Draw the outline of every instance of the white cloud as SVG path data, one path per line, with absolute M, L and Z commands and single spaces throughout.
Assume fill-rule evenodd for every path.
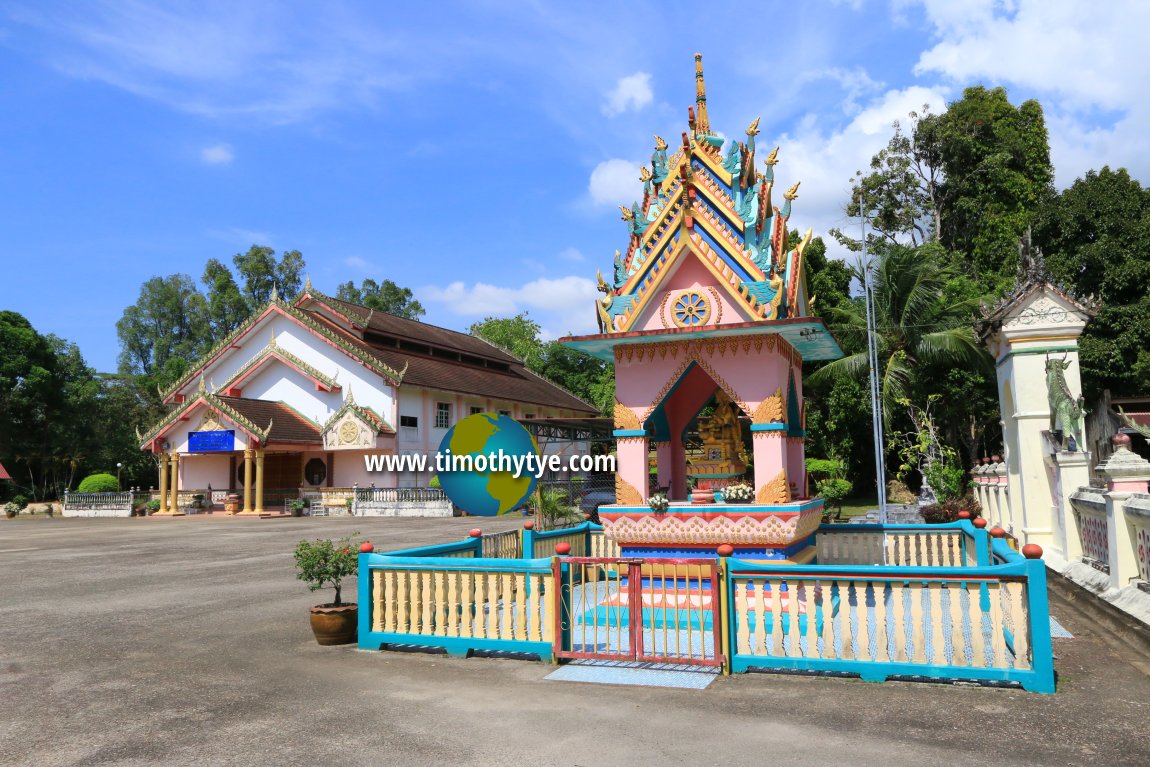
M 921 0 L 928 21 L 934 26 L 937 44 L 922 53 L 915 68 L 916 74 L 938 73 L 961 85 L 979 82 L 1020 86 L 1035 93 L 1044 107 L 1058 184 L 1064 186 L 1089 169 L 1108 164 L 1127 167 L 1137 176 L 1150 179 L 1150 105 L 1144 96 L 1150 76 L 1150 59 L 1145 55 L 1146 29 L 1150 27 L 1150 5 L 1140 0 L 1117 0 L 1086 11 L 1076 0 L 1019 0 L 1012 2 L 949 3 L 944 0 Z
M 371 264 L 363 258 L 358 256 L 349 256 L 344 259 L 344 265 L 363 271 L 369 270 L 371 268 Z
M 650 104 L 653 100 L 653 93 L 650 85 L 651 75 L 645 72 L 637 72 L 619 79 L 614 89 L 607 94 L 605 102 L 602 107 L 602 113 L 609 117 L 614 117 L 628 110 L 637 111 Z
M 224 144 L 218 144 L 202 148 L 200 152 L 201 160 L 205 163 L 211 165 L 229 165 L 234 160 L 235 154 L 231 146 Z
M 793 135 L 785 134 L 770 143 L 780 145 L 774 196 L 775 205 L 782 205 L 781 193 L 797 181 L 802 181 L 798 199 L 794 202 L 790 226 L 803 231 L 812 226 L 816 235 L 824 237 L 830 254 L 840 256 L 846 254 L 827 233 L 833 227 L 853 231 L 858 222 L 845 216 L 844 207 L 850 195 L 851 179 L 856 171 L 866 169 L 873 154 L 886 145 L 893 131 L 892 124 L 895 120 L 905 121 L 910 110 L 920 111 L 925 103 L 936 113 L 944 110 L 946 93 L 941 90 L 913 86 L 905 89 L 887 91 L 871 101 L 843 128 L 825 130 L 818 117 L 810 114 L 801 120 Z
M 216 239 L 246 248 L 252 245 L 257 245 L 274 247 L 274 237 L 270 232 L 239 227 L 229 227 L 231 228 L 209 230 L 207 234 Z
M 574 263 L 580 263 L 585 261 L 585 257 L 581 251 L 574 247 L 569 247 L 559 252 L 558 257 L 563 260 Z
M 589 190 L 591 201 L 598 205 L 630 205 L 642 196 L 642 183 L 639 179 L 639 173 L 642 162 L 614 158 L 599 163 L 592 171 L 589 181 Z
M 419 299 L 442 305 L 445 309 L 458 316 L 477 319 L 489 316 L 511 316 L 522 311 L 529 311 L 532 317 L 542 325 L 546 339 L 572 333 L 594 332 L 596 328 L 594 302 L 598 295 L 594 281 L 583 277 L 571 275 L 557 278 L 538 278 L 518 287 L 499 286 L 481 282 L 469 285 L 461 281 L 452 282 L 445 287 L 431 286 L 419 290 Z

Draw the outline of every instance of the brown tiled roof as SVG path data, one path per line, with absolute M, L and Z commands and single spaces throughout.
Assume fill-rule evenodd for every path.
M 510 363 L 520 363 L 518 359 L 484 340 L 475 336 L 365 308 L 361 306 L 324 295 L 320 300 L 340 312 L 352 318 L 372 332 L 472 355 Z
M 267 436 L 267 442 L 313 443 L 322 444 L 321 436 L 319 427 L 301 416 L 288 406 L 280 402 L 218 395 L 218 399 L 260 428 L 266 428 L 270 421 L 272 427 Z
M 598 415 L 597 409 L 553 383 L 530 371 L 516 358 L 479 339 L 452 331 L 388 315 L 382 315 L 405 326 L 419 326 L 456 337 L 451 347 L 432 344 L 441 348 L 454 348 L 462 353 L 485 357 L 506 366 L 506 370 L 494 369 L 391 347 L 384 347 L 365 341 L 337 324 L 327 321 L 321 314 L 309 312 L 315 320 L 344 335 L 349 342 L 368 353 L 383 365 L 398 370 L 406 368 L 402 382 L 406 384 L 503 400 L 516 401 Z M 430 344 L 435 332 L 428 332 L 421 340 Z M 376 318 L 383 314 L 377 312 L 369 327 L 376 327 Z M 470 346 L 466 349 L 459 338 L 468 339 Z M 344 302 L 338 302 L 346 307 L 363 308 Z M 487 350 L 481 355 L 475 352 L 481 347 Z M 417 339 L 414 334 L 407 338 Z

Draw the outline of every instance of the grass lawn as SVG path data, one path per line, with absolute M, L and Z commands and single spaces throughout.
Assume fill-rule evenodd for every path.
M 845 500 L 842 505 L 842 517 L 847 518 L 864 515 L 869 511 L 878 508 L 878 502 L 877 497 L 859 497 Z

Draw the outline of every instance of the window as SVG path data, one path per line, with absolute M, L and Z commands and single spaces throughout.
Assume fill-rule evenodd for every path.
M 475 415 L 483 412 L 482 408 L 478 406 L 470 406 L 469 411 L 470 415 Z
M 501 416 L 505 416 L 510 417 L 511 413 L 507 410 L 499 410 L 499 415 Z
M 311 458 L 305 466 L 304 474 L 307 481 L 310 485 L 315 486 L 321 485 L 327 478 L 327 467 L 324 460 L 317 458 Z
M 399 419 L 400 426 L 403 427 L 418 428 L 418 416 L 401 415 Z
M 449 428 L 451 424 L 451 407 L 450 403 L 445 403 L 441 402 L 437 403 L 436 414 L 436 419 L 435 426 L 438 428 Z
M 523 417 L 525 418 L 523 419 L 534 419 L 536 414 L 532 413 L 525 413 Z

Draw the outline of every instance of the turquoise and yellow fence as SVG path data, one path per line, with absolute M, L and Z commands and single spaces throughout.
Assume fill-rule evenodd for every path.
M 1045 570 L 1041 559 L 1026 559 L 1007 544 L 965 521 L 948 525 L 822 526 L 817 535 L 818 565 L 790 565 L 725 558 L 720 560 L 721 633 L 729 671 L 789 669 L 854 673 L 869 681 L 906 677 L 1016 682 L 1037 693 L 1055 691 Z M 555 640 L 553 558 L 557 544 L 568 544 L 570 556 L 613 558 L 619 554 L 617 545 L 604 537 L 600 526 L 590 524 L 542 533 L 526 530 L 383 554 L 359 555 L 359 647 L 370 650 L 393 644 L 442 648 L 454 655 L 483 650 L 528 653 L 552 660 Z

